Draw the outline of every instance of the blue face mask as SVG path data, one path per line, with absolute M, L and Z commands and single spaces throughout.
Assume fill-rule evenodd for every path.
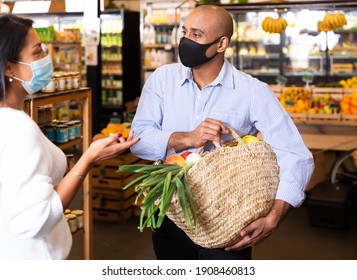
M 48 85 L 52 78 L 53 67 L 52 64 L 51 58 L 48 54 L 47 56 L 38 60 L 28 63 L 18 61 L 17 63 L 30 66 L 32 70 L 32 75 L 33 73 L 32 79 L 29 81 L 25 81 L 19 78 L 13 76 L 14 79 L 21 81 L 24 88 L 28 94 L 32 94 L 44 88 Z

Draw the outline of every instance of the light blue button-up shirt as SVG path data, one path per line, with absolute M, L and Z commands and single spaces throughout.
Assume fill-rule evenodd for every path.
M 241 136 L 249 134 L 254 135 L 260 131 L 265 141 L 275 150 L 280 168 L 280 181 L 276 198 L 283 200 L 295 207 L 300 206 L 305 198 L 305 190 L 314 169 L 313 157 L 304 144 L 300 135 L 294 123 L 270 89 L 268 85 L 247 74 L 239 71 L 226 60 L 219 74 L 215 80 L 201 90 L 193 80 L 191 69 L 179 64 L 165 65 L 159 68 L 152 74 L 144 85 L 137 110 L 132 125 L 132 129 L 137 137 L 142 139 L 131 148 L 132 152 L 140 158 L 151 160 L 163 159 L 166 157 L 168 140 L 173 132 L 188 132 L 193 130 L 207 118 L 219 120 L 231 127 Z M 205 149 L 215 148 L 211 142 Z M 224 135 L 223 142 L 232 136 Z

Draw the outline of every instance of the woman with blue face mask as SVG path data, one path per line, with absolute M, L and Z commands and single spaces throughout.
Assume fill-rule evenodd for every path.
M 71 249 L 72 237 L 63 213 L 73 198 L 89 170 L 96 162 L 116 156 L 139 141 L 131 132 L 126 142 L 122 135 L 115 135 L 93 142 L 71 170 L 63 178 L 66 168 L 66 155 L 45 136 L 35 122 L 22 110 L 25 97 L 38 91 L 48 84 L 52 76 L 52 65 L 50 57 L 43 51 L 39 37 L 32 27 L 32 20 L 18 17 L 14 15 L 1 15 L 0 20 L 0 193 L 0 259 L 66 259 Z

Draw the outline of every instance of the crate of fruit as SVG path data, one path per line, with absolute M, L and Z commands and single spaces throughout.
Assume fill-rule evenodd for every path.
M 301 87 L 285 87 L 282 93 L 280 98 L 280 102 L 285 109 L 290 115 L 293 119 L 302 120 L 306 120 L 309 107 L 310 107 L 311 93 L 311 88 Z
M 331 88 L 315 87 L 313 90 L 310 106 L 308 113 L 308 120 L 313 120 L 336 121 L 340 121 L 341 119 L 340 106 L 340 102 L 343 97 L 343 92 L 342 88 Z
M 343 122 L 357 122 L 357 88 L 355 89 L 344 89 L 344 92 L 342 100 L 340 101 L 341 111 L 341 117 Z

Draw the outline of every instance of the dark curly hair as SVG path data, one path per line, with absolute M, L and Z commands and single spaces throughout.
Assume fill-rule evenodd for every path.
M 6 84 L 9 82 L 5 79 L 5 75 L 6 63 L 9 61 L 15 61 L 19 60 L 19 55 L 24 46 L 25 39 L 27 35 L 28 31 L 33 25 L 33 20 L 26 18 L 24 18 L 11 14 L 0 15 L 0 101 L 5 100 L 6 96 Z

